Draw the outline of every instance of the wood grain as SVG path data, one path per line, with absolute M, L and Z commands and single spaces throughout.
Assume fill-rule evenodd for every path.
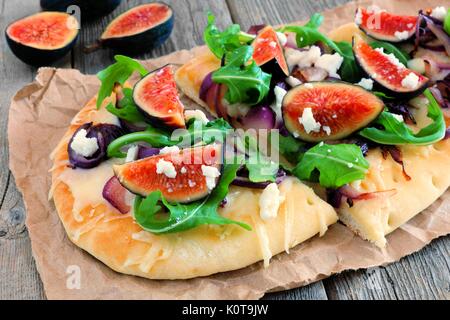
M 0 106 L 0 288 L 0 299 L 40 299 L 45 298 L 41 282 L 32 257 L 31 245 L 24 223 L 26 212 L 20 195 L 8 168 L 8 155 L 6 131 L 9 102 L 14 92 L 34 78 L 37 69 L 26 65 L 14 57 L 7 47 L 3 36 L 0 42 Z M 450 237 L 445 237 L 435 241 L 428 247 L 389 266 L 343 273 L 305 287 L 266 295 L 264 299 L 407 299 L 450 299 Z M 306 19 L 314 12 L 319 12 L 343 4 L 349 0 L 322 0 L 316 1 L 284 0 L 280 1 L 260 0 L 165 0 L 173 8 L 176 16 L 174 31 L 170 39 L 163 46 L 136 58 L 145 59 L 166 54 L 178 49 L 188 49 L 196 45 L 202 44 L 202 31 L 206 24 L 205 13 L 210 9 L 216 16 L 219 27 L 223 27 L 233 22 L 241 24 L 244 30 L 253 24 L 267 23 L 274 24 Z M 94 42 L 109 22 L 120 13 L 133 6 L 148 1 L 140 0 L 125 0 L 120 7 L 107 17 L 83 24 L 78 43 L 72 53 L 56 64 L 57 67 L 75 67 L 86 73 L 95 73 L 102 69 L 113 61 L 114 52 L 104 49 L 86 56 L 82 51 L 83 46 Z M 11 21 L 39 10 L 39 0 L 24 0 L 20 1 L 0 0 L 0 24 L 2 32 Z

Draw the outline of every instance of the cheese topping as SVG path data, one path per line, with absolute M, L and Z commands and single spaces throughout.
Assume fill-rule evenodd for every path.
M 211 190 L 215 188 L 216 184 L 216 178 L 220 177 L 220 172 L 217 168 L 212 166 L 208 166 L 202 165 L 201 170 L 202 168 L 202 172 L 206 179 L 206 183 L 208 190 Z
M 431 15 L 432 17 L 442 21 L 444 21 L 447 14 L 447 12 L 446 8 L 442 6 L 437 6 L 439 7 L 436 7 L 432 10 Z
M 419 78 L 415 73 L 411 72 L 401 81 L 401 85 L 406 88 L 411 89 L 416 89 L 419 83 Z
M 311 132 L 319 132 L 321 128 L 321 124 L 317 122 L 314 118 L 311 108 L 305 108 L 303 111 L 302 117 L 299 118 L 299 123 L 303 125 L 304 128 L 306 133 L 308 134 Z
M 66 184 L 69 188 L 74 198 L 73 209 L 72 211 L 74 218 L 77 222 L 82 222 L 83 218 L 80 213 L 84 208 L 90 206 L 93 208 L 101 204 L 109 205 L 109 203 L 103 198 L 102 193 L 104 186 L 109 179 L 114 175 L 112 165 L 119 163 L 117 159 L 109 160 L 102 163 L 97 167 L 90 169 L 83 169 L 79 168 L 75 169 L 67 169 L 61 173 L 55 182 L 55 184 L 60 181 Z
M 290 77 L 286 78 L 286 82 L 292 87 L 294 87 L 298 85 L 302 84 L 302 80 L 301 82 L 298 78 L 292 76 L 288 76 Z
M 362 78 L 357 84 L 358 85 L 369 91 L 373 89 L 374 80 L 366 78 Z
M 314 65 L 319 58 L 321 54 L 321 49 L 317 46 L 312 46 L 306 51 L 301 51 L 290 48 L 287 48 L 285 51 L 286 60 L 290 68 L 297 66 L 301 68 L 310 67 Z
M 172 162 L 164 160 L 165 159 L 161 159 L 157 162 L 157 166 L 156 173 L 159 174 L 164 174 L 166 177 L 171 178 L 175 178 L 177 174 L 176 170 Z
M 396 114 L 392 114 L 392 116 L 400 122 L 404 122 L 404 119 L 402 115 Z
M 325 54 L 319 57 L 315 63 L 315 67 L 318 67 L 323 69 L 327 71 L 330 76 L 333 77 L 340 78 L 337 72 L 341 66 L 344 60 L 342 56 L 341 56 L 337 53 L 333 53 L 335 54 Z
M 275 33 L 277 34 L 278 41 L 279 41 L 281 46 L 285 46 L 287 42 L 287 36 L 283 33 L 279 32 Z
M 263 220 L 267 220 L 278 217 L 277 216 L 280 205 L 284 200 L 284 197 L 280 195 L 280 192 L 276 183 L 271 183 L 264 189 L 260 196 L 259 202 L 260 212 L 260 216 Z
M 409 38 L 409 32 L 406 30 L 401 32 L 400 31 L 396 31 L 394 34 L 395 37 L 400 40 L 405 40 Z
M 138 153 L 139 149 L 139 146 L 135 145 L 136 146 L 133 146 L 128 149 L 126 158 L 125 162 L 132 162 L 136 160 L 137 158 Z
M 178 146 L 167 146 L 169 147 L 165 147 L 161 149 L 159 154 L 167 154 L 179 152 L 180 150 Z
M 359 26 L 360 25 L 362 24 L 362 20 L 363 16 L 362 17 L 362 12 L 361 8 L 358 8 L 356 13 L 355 20 L 355 24 Z
M 282 102 L 284 97 L 287 93 L 287 91 L 281 87 L 277 86 L 275 86 L 274 89 L 275 101 L 272 103 L 271 108 L 275 113 L 276 114 L 276 118 L 277 120 L 281 120 L 282 118 L 282 109 L 281 111 L 282 106 Z
M 84 157 L 90 157 L 96 153 L 99 148 L 97 138 L 93 137 L 87 137 L 87 132 L 84 128 L 78 131 L 78 132 L 74 137 L 72 141 L 71 146 L 72 150 L 76 152 L 78 154 Z
M 184 114 L 186 122 L 187 122 L 191 119 L 194 119 L 202 121 L 203 124 L 207 124 L 209 121 L 209 120 L 203 111 L 199 110 L 185 110 Z
M 383 55 L 388 58 L 388 60 L 396 66 L 400 68 L 405 68 L 405 66 L 397 59 L 393 53 L 387 54 L 385 53 L 383 48 L 376 48 L 375 50 L 382 54 Z M 373 76 L 371 77 L 375 78 L 377 77 Z

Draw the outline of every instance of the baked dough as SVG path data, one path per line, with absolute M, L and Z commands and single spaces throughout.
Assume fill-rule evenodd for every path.
M 401 166 L 390 157 L 383 159 L 381 151 L 377 149 L 371 150 L 367 158 L 370 164 L 370 169 L 365 179 L 351 184 L 353 188 L 362 193 L 368 192 L 393 191 L 391 192 L 381 192 L 379 196 L 371 200 L 357 201 L 351 209 L 347 204 L 337 210 L 340 220 L 363 238 L 372 242 L 380 247 L 384 247 L 386 243 L 386 235 L 393 231 L 426 208 L 445 192 L 450 185 L 450 138 L 431 146 L 409 146 L 401 147 L 406 170 L 412 179 L 407 182 L 403 177 Z M 203 79 L 197 78 L 216 69 L 216 65 L 207 62 L 216 59 L 212 53 L 206 52 L 199 55 L 177 71 L 176 76 L 177 83 L 183 92 L 195 101 L 199 100 L 199 89 Z M 364 35 L 354 22 L 340 26 L 329 33 L 329 37 L 335 42 L 344 41 L 351 42 L 355 35 Z M 426 116 L 427 112 L 426 106 L 422 106 L 419 110 L 415 110 L 414 115 L 420 127 L 427 126 L 431 122 Z M 314 187 L 317 194 L 321 195 L 325 193 L 320 187 Z M 195 73 L 194 70 L 203 70 L 199 73 Z
M 166 235 L 154 235 L 145 231 L 134 222 L 131 214 L 122 215 L 104 201 L 101 195 L 104 183 L 113 175 L 111 159 L 96 168 L 88 170 L 74 169 L 69 168 L 67 148 L 70 137 L 81 124 L 92 121 L 99 122 L 108 116 L 108 122 L 115 122 L 104 112 L 104 107 L 98 111 L 94 108 L 97 100 L 93 99 L 76 116 L 69 129 L 52 155 L 54 160 L 52 171 L 52 194 L 57 211 L 70 240 L 118 272 L 154 279 L 187 279 L 242 268 L 262 260 L 267 264 L 272 256 L 293 247 L 317 234 L 324 234 L 328 226 L 337 221 L 337 215 L 331 206 L 316 196 L 313 190 L 294 178 L 288 178 L 279 186 L 281 193 L 286 199 L 280 207 L 276 218 L 264 221 L 260 218 L 258 202 L 261 191 L 237 187 L 231 187 L 226 207 L 219 210 L 221 215 L 251 224 L 252 232 L 233 225 L 225 226 L 202 226 L 183 232 Z

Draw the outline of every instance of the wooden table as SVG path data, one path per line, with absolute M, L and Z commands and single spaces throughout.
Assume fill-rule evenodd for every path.
M 26 214 L 21 196 L 14 183 L 14 178 L 8 168 L 7 117 L 10 98 L 20 88 L 33 80 L 37 70 L 24 64 L 12 55 L 3 36 L 0 43 L 0 127 L 0 299 L 43 299 L 45 295 L 32 255 L 30 241 L 24 222 Z M 445 237 L 435 241 L 424 249 L 392 265 L 361 271 L 346 272 L 302 288 L 266 295 L 267 299 L 450 299 L 450 237 Z M 253 24 L 267 23 L 276 24 L 308 18 L 310 14 L 345 3 L 347 0 L 218 0 L 163 0 L 174 8 L 176 18 L 175 29 L 169 41 L 151 53 L 138 58 L 152 58 L 180 49 L 188 49 L 196 45 L 202 44 L 202 33 L 206 23 L 205 13 L 208 8 L 216 14 L 218 23 L 222 28 L 233 22 L 241 24 L 244 30 Z M 54 66 L 66 68 L 76 68 L 85 73 L 95 73 L 111 63 L 113 54 L 106 49 L 86 56 L 82 51 L 82 46 L 93 42 L 112 18 L 125 9 L 147 1 L 139 0 L 123 0 L 122 4 L 113 14 L 90 23 L 83 25 L 77 47 L 65 58 Z M 12 20 L 40 11 L 38 0 L 0 0 L 0 30 L 3 32 Z

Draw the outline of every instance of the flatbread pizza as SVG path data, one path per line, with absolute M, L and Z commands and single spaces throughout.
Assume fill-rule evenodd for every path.
M 450 185 L 450 142 L 448 138 L 449 74 L 443 66 L 449 59 L 441 34 L 424 40 L 413 30 L 442 25 L 434 12 L 421 12 L 416 16 L 404 16 L 371 7 L 358 9 L 354 21 L 325 35 L 318 30 L 323 18 L 316 13 L 306 25 L 259 26 L 243 32 L 235 28 L 220 32 L 210 14 L 204 37 L 207 46 L 195 51 L 193 59 L 180 67 L 167 65 L 155 70 L 147 70 L 137 61 L 124 56 L 116 56 L 116 63 L 98 74 L 102 84 L 98 94 L 78 113 L 53 153 L 51 196 L 70 240 L 117 272 L 153 279 L 187 279 L 243 268 L 262 260 L 267 267 L 272 257 L 316 236 L 324 235 L 328 227 L 339 220 L 363 238 L 383 248 L 388 240 L 386 236 L 433 203 Z M 370 20 L 374 15 L 383 22 L 381 30 L 370 29 Z M 430 40 L 445 50 L 427 52 Z M 186 109 L 183 99 L 191 99 L 199 108 Z M 133 73 L 138 74 L 138 82 L 130 80 Z M 389 21 L 400 21 L 394 27 Z

